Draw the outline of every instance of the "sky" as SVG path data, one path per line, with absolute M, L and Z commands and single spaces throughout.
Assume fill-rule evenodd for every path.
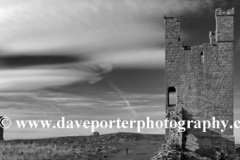
M 165 120 L 165 93 L 164 88 L 165 84 L 164 69 L 165 58 L 164 39 L 164 15 L 173 16 L 181 20 L 181 35 L 186 45 L 197 45 L 209 42 L 208 33 L 215 30 L 215 8 L 229 9 L 234 7 L 235 11 L 234 76 L 234 93 L 235 119 L 240 119 L 240 65 L 239 61 L 240 57 L 240 24 L 238 20 L 240 16 L 240 0 L 194 0 L 80 0 L 0 0 L 0 97 L 1 101 L 0 106 L 1 115 L 7 116 L 13 120 L 58 120 L 62 117 L 73 120 L 108 120 L 120 118 L 128 120 L 133 119 L 145 119 L 149 117 L 154 120 Z M 46 129 L 20 129 L 13 123 L 11 127 L 4 132 L 4 139 L 29 138 L 38 138 L 77 135 L 89 135 L 91 130 L 83 129 L 62 130 Z M 99 129 L 100 134 L 116 132 L 136 132 L 136 129 L 114 129 Z M 164 129 L 145 129 L 142 133 L 164 134 Z M 239 134 L 240 130 L 235 130 L 235 135 Z M 240 141 L 240 137 L 236 135 L 236 141 Z

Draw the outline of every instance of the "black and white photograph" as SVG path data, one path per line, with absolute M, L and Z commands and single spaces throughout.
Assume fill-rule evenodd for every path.
M 0 0 L 0 160 L 240 160 L 240 0 L 235 0 L 58 0 Z

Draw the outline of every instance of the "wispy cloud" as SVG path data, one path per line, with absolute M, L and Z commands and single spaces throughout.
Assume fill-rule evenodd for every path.
M 77 71 L 65 69 L 57 69 L 49 68 L 51 69 L 43 68 L 22 68 L 20 69 L 5 69 L 1 70 L 0 75 L 1 79 L 0 80 L 0 91 L 11 91 L 34 90 L 41 89 L 49 87 L 57 87 L 59 86 L 68 84 L 79 81 L 89 81 L 91 82 L 95 80 L 97 81 L 98 79 L 98 74 L 93 72 L 87 71 L 81 70 L 83 71 Z
M 109 84 L 111 87 L 119 93 L 121 97 L 125 102 L 127 106 L 128 110 L 130 110 L 136 118 L 137 114 L 137 113 L 134 109 L 130 104 L 130 103 L 125 97 L 125 96 L 122 91 L 118 88 L 110 81 Z
M 146 48 L 146 55 L 142 54 L 138 55 L 145 57 L 149 53 L 156 52 L 159 44 L 163 44 L 164 36 L 164 31 L 162 23 L 163 15 L 169 13 L 176 13 L 180 14 L 189 11 L 197 11 L 198 8 L 205 7 L 212 2 L 198 0 L 194 1 L 184 0 L 151 0 L 147 1 L 139 0 L 121 1 L 103 0 L 98 2 L 91 0 L 75 0 L 71 1 L 63 0 L 51 0 L 47 1 L 35 0 L 11 0 L 7 1 L 2 1 L 0 9 L 1 20 L 0 21 L 0 48 L 8 54 L 53 54 L 66 53 L 71 54 L 102 53 L 109 52 L 117 56 L 123 52 L 129 53 L 128 48 L 137 51 Z M 160 48 L 158 53 L 161 54 Z
M 108 0 L 95 1 L 93 0 L 51 0 L 46 1 L 38 0 L 11 0 L 5 1 L 0 2 L 0 48 L 1 52 L 0 59 L 9 56 L 17 56 L 29 55 L 34 56 L 65 55 L 69 55 L 77 57 L 84 57 L 85 59 L 76 63 L 78 65 L 68 64 L 57 64 L 64 69 L 60 69 L 50 68 L 54 65 L 48 64 L 48 69 L 36 68 L 6 69 L 1 72 L 0 91 L 25 90 L 33 90 L 66 85 L 76 82 L 85 82 L 94 83 L 101 80 L 102 76 L 95 72 L 93 68 L 98 68 L 104 73 L 111 71 L 115 68 L 160 68 L 164 67 L 164 51 L 163 47 L 164 39 L 163 15 L 168 13 L 175 14 L 182 14 L 188 11 L 192 11 L 196 12 L 201 8 L 209 6 L 213 1 L 204 1 L 198 0 L 194 1 L 186 0 L 122 0 L 124 1 Z M 80 70 L 73 70 L 76 65 Z M 89 70 L 81 70 L 86 66 Z

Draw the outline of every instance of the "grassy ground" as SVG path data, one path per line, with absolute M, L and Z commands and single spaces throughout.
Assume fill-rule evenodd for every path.
M 117 153 L 113 154 L 109 154 L 109 159 L 114 160 L 150 160 L 154 153 L 155 152 L 159 149 L 160 145 L 160 141 L 154 140 L 140 140 L 136 141 L 130 141 L 123 145 L 117 145 L 117 147 L 123 149 Z M 128 155 L 126 155 L 126 148 L 128 148 Z
M 128 133 L 116 133 L 114 134 L 109 134 L 97 136 L 88 136 L 66 137 L 43 139 L 23 140 L 19 140 L 3 141 L 0 145 L 0 159 L 3 160 L 101 160 L 140 160 L 146 160 L 150 159 L 160 146 L 164 139 L 164 135 L 148 135 Z M 128 153 L 126 156 L 126 148 L 128 148 Z

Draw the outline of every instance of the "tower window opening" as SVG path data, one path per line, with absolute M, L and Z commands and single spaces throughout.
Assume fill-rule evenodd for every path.
M 204 53 L 202 52 L 201 51 L 200 57 L 201 63 L 204 63 L 205 59 L 204 57 Z
M 169 107 L 174 106 L 176 106 L 177 100 L 176 88 L 174 87 L 169 87 L 168 90 L 168 105 Z

